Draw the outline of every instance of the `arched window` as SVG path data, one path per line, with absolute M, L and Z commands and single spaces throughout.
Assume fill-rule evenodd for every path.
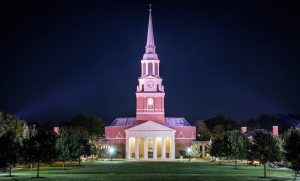
M 122 138 L 122 135 L 119 131 L 116 137 L 117 138 Z
M 148 98 L 147 101 L 147 109 L 153 109 L 154 107 L 154 102 L 153 98 Z
M 153 64 L 152 63 L 148 63 L 148 75 L 153 75 Z
M 179 136 L 178 134 L 178 138 L 184 138 L 184 136 L 183 132 L 180 132 Z
M 155 75 L 158 76 L 158 63 L 155 63 Z
M 145 75 L 146 73 L 146 63 L 143 63 L 142 71 L 142 75 Z

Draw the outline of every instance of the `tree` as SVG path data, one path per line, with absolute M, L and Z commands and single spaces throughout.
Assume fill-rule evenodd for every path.
M 106 151 L 105 153 L 103 148 L 102 150 L 100 147 L 96 147 L 96 146 L 95 144 L 91 144 L 90 147 L 90 155 L 92 159 L 92 163 L 94 160 L 94 156 L 102 158 L 103 158 L 107 157 L 105 155 Z
M 296 127 L 298 128 L 293 128 L 288 131 L 286 136 L 284 140 L 283 149 L 284 147 L 284 156 L 285 160 L 289 163 L 288 166 L 291 169 L 295 172 L 295 179 L 297 176 L 297 174 L 300 170 L 300 127 Z
M 210 140 L 211 136 L 211 134 L 204 121 L 197 121 L 196 124 L 197 131 L 197 135 L 199 135 L 198 139 L 196 140 L 200 139 L 198 140 Z
M 15 137 L 11 131 L 8 131 L 0 137 L 0 168 L 4 170 L 10 169 L 9 170 L 9 175 L 11 178 L 12 167 L 14 167 L 17 162 L 17 158 L 19 146 L 19 142 L 16 140 L 15 141 Z
M 224 139 L 220 138 L 215 138 L 217 139 L 213 140 L 209 150 L 210 155 L 216 157 L 220 158 L 219 159 L 219 166 L 221 163 L 221 159 L 226 156 L 227 149 L 227 145 L 225 143 Z
M 61 128 L 57 136 L 56 144 L 56 148 L 58 152 L 58 157 L 63 163 L 63 169 L 65 165 L 65 161 L 67 161 L 71 159 L 70 148 L 69 148 L 71 143 L 72 137 L 70 133 L 67 129 L 63 128 Z
M 40 164 L 43 163 L 47 163 L 51 162 L 56 154 L 55 145 L 56 138 L 53 132 L 51 131 L 44 130 L 40 129 L 37 133 L 36 136 L 30 138 L 30 142 L 31 142 L 33 147 L 29 150 L 31 151 L 26 153 L 33 155 L 31 156 L 32 162 L 37 164 L 37 179 L 39 176 L 39 172 Z
M 70 143 L 69 148 L 71 161 L 75 161 L 78 160 L 79 162 L 79 166 L 80 164 L 80 157 L 82 153 L 82 149 L 81 145 L 82 146 L 77 139 L 73 137 Z
M 11 131 L 13 134 L 16 140 L 21 140 L 23 136 L 23 127 L 25 123 L 25 122 L 19 119 L 16 115 L 12 115 L 5 112 L 0 112 L 0 136 L 4 134 L 9 131 Z
M 59 158 L 63 163 L 63 167 L 64 169 L 65 162 L 71 160 L 69 161 L 73 161 L 78 160 L 79 166 L 81 161 L 80 157 L 83 155 L 88 157 L 91 153 L 91 146 L 88 141 L 87 139 L 82 139 L 84 138 L 76 137 L 79 135 L 74 135 L 72 131 L 74 131 L 74 130 L 67 128 L 61 128 L 57 137 L 56 146 L 56 147 L 58 151 Z
M 228 132 L 227 133 L 227 140 L 228 138 L 227 146 L 228 150 L 227 154 L 228 157 L 235 160 L 235 170 L 237 167 L 237 160 L 241 160 L 245 158 L 246 158 L 247 152 L 246 148 L 246 144 L 247 138 L 242 134 L 238 131 L 230 131 Z
M 221 124 L 219 124 L 215 126 L 214 127 L 212 131 L 215 137 L 221 137 L 225 134 L 225 130 L 223 125 Z
M 240 127 L 238 123 L 233 120 L 232 120 L 228 118 L 224 116 L 226 115 L 220 114 L 218 115 L 216 115 L 216 116 L 205 121 L 207 127 L 212 133 L 213 131 L 214 136 L 223 136 L 225 132 L 226 131 L 235 130 L 233 129 L 238 129 Z
M 33 137 L 28 137 L 27 139 L 23 139 L 22 142 L 20 149 L 20 157 L 22 162 L 26 164 L 30 164 L 30 168 L 32 169 L 32 166 L 34 158 L 33 159 L 34 155 L 32 153 L 34 148 L 35 140 L 33 139 L 29 139 Z
M 288 130 L 291 126 L 295 126 L 300 123 L 299 120 L 299 118 L 297 118 L 297 115 L 285 114 L 275 114 L 273 115 L 263 114 L 261 115 L 255 119 L 251 119 L 246 122 L 245 123 L 249 130 L 259 129 L 263 129 L 267 130 L 272 131 L 272 126 L 276 125 L 280 127 L 279 132 L 283 132 Z
M 192 146 L 188 148 L 186 152 L 187 157 L 188 155 L 189 161 L 190 163 L 191 158 L 199 157 L 199 153 L 200 154 L 198 149 L 196 147 Z
M 253 163 L 254 163 L 255 159 L 255 156 L 251 149 L 252 149 L 252 141 L 248 139 L 247 139 L 245 147 L 246 151 L 246 159 L 249 165 L 249 161 Z
M 82 140 L 79 142 L 80 146 L 80 155 L 78 156 L 82 156 L 87 157 L 91 155 L 92 154 L 92 150 L 93 146 L 94 145 L 90 144 L 88 140 Z M 79 166 L 80 164 L 81 159 L 79 157 Z
M 86 138 L 99 137 L 103 136 L 104 132 L 104 122 L 99 118 L 95 116 L 93 116 L 80 114 L 74 117 L 73 117 L 71 121 L 66 123 L 63 126 L 68 128 L 70 132 L 72 132 L 76 137 L 81 139 Z
M 266 164 L 269 163 L 277 162 L 281 160 L 281 157 L 280 146 L 277 139 L 272 135 L 269 133 L 267 133 L 257 132 L 253 137 L 251 148 L 251 151 L 254 158 L 260 161 L 260 163 L 262 163 L 264 167 L 264 176 L 266 179 Z

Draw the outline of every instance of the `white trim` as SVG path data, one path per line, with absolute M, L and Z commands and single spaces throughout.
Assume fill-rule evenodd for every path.
M 145 110 L 154 110 L 152 109 L 136 109 L 136 111 L 140 111 L 143 112 Z M 154 109 L 157 110 L 164 111 L 166 109 Z
M 148 159 L 148 137 L 144 137 L 144 159 Z
M 136 92 L 136 98 L 143 97 L 156 97 L 154 98 L 159 97 L 163 97 L 164 99 L 165 93 L 163 92 Z
M 166 159 L 166 136 L 164 137 L 162 137 L 162 159 Z
M 176 133 L 176 130 L 171 128 L 155 122 L 151 121 L 146 121 L 148 122 L 143 123 L 127 129 L 125 130 L 126 134 L 126 138 L 128 135 L 132 135 L 129 133 L 140 132 L 141 132 L 145 134 L 145 132 L 148 132 L 150 137 L 151 137 L 153 133 L 155 137 L 155 132 L 159 134 L 161 131 L 162 133 L 167 131 L 171 133 L 172 132 Z M 136 136 L 141 136 L 139 135 L 133 135 Z
M 130 159 L 130 149 L 129 138 L 131 138 L 126 135 L 126 147 L 125 148 L 126 152 L 125 150 L 126 159 Z
M 141 63 L 159 63 L 161 61 L 157 59 L 158 60 L 147 60 L 143 59 L 142 58 Z
M 170 139 L 171 144 L 170 142 L 171 149 L 170 147 L 171 152 L 170 150 L 171 154 L 170 157 L 171 159 L 175 159 L 175 136 L 174 136 L 170 138 L 171 140 Z
M 139 159 L 139 137 L 135 137 L 135 159 Z
M 153 159 L 157 159 L 157 137 L 153 137 Z
M 164 112 L 136 112 L 136 114 L 164 114 Z

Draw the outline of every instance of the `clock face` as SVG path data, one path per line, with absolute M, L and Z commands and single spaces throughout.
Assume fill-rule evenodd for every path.
M 148 88 L 152 88 L 154 86 L 154 82 L 152 81 L 148 81 L 147 80 L 146 85 Z

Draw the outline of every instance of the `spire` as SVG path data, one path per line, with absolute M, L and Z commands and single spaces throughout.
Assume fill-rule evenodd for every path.
M 150 3 L 149 8 L 149 15 L 148 30 L 147 37 L 146 52 L 152 52 L 156 50 L 150 49 L 154 47 L 155 49 L 154 38 L 153 30 L 152 21 L 152 13 L 151 13 L 152 11 L 151 6 L 152 6 Z
M 145 53 L 143 57 L 144 60 L 149 60 L 158 59 L 158 57 L 155 51 L 156 46 L 155 48 L 154 37 L 152 21 L 152 6 L 153 5 L 149 4 L 149 17 L 148 28 L 147 37 L 147 41 L 145 49 Z

